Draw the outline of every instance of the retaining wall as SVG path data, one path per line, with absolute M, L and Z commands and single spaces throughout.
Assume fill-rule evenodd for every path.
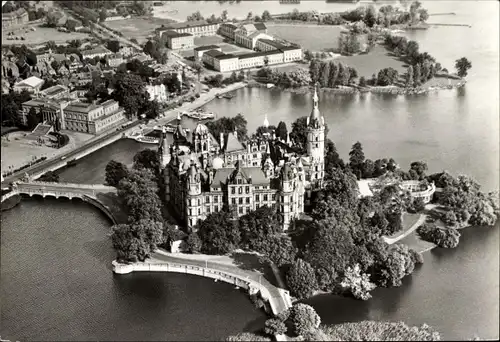
M 145 271 L 148 272 L 172 272 L 196 275 L 219 280 L 248 290 L 250 294 L 252 294 L 260 291 L 262 298 L 269 302 L 272 311 L 274 315 L 279 314 L 282 310 L 278 308 L 276 301 L 283 300 L 283 298 L 273 298 L 266 287 L 261 284 L 250 279 L 246 279 L 228 272 L 224 272 L 216 269 L 202 267 L 183 264 L 171 263 L 139 263 L 123 264 L 113 260 L 113 272 L 117 274 L 127 274 L 133 272 Z M 285 300 L 285 305 L 288 304 Z

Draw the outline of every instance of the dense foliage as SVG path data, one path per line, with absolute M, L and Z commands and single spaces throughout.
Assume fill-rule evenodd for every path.
M 294 305 L 289 309 L 290 311 L 288 318 L 293 327 L 295 334 L 299 336 L 307 333 L 313 331 L 319 327 L 321 323 L 321 319 L 314 309 L 314 308 L 309 305 L 300 303 Z
M 349 267 L 347 269 L 344 276 L 344 280 L 342 281 L 341 286 L 352 293 L 355 298 L 365 300 L 371 298 L 370 291 L 374 289 L 376 285 L 370 282 L 368 274 L 362 274 L 358 263 L 353 268 Z
M 128 168 L 122 163 L 112 160 L 106 165 L 105 172 L 105 180 L 107 185 L 117 187 L 120 182 L 123 179 L 128 176 Z
M 117 258 L 119 262 L 131 262 L 144 261 L 157 247 L 162 241 L 162 234 L 163 230 L 162 223 L 148 219 L 142 219 L 129 224 L 121 224 L 113 226 L 112 240 L 113 246 L 117 253 Z
M 442 228 L 438 227 L 434 224 L 425 224 L 417 229 L 417 233 L 419 234 L 421 238 L 427 241 L 434 243 L 438 246 L 444 248 L 455 248 L 459 243 L 460 235 L 459 231 L 453 228 Z
M 226 134 L 236 131 L 237 133 L 238 140 L 242 141 L 246 140 L 247 136 L 247 121 L 241 113 L 232 118 L 223 117 L 216 120 L 210 121 L 205 124 L 209 130 L 216 139 L 219 139 L 221 133 Z
M 56 172 L 52 171 L 48 171 L 39 178 L 38 181 L 45 182 L 59 182 L 59 176 Z
M 317 284 L 315 276 L 314 270 L 309 263 L 299 258 L 292 264 L 286 275 L 286 281 L 289 289 L 292 295 L 300 299 L 304 299 L 310 297 L 317 288 Z
M 347 323 L 325 327 L 324 329 L 331 341 L 440 341 L 440 334 L 426 324 L 419 327 L 411 327 L 402 322 L 393 323 L 391 322 L 366 321 L 354 323 Z
M 319 83 L 320 86 L 324 88 L 333 88 L 339 86 L 347 86 L 359 75 L 356 69 L 345 65 L 340 62 L 336 63 L 332 61 L 322 61 L 318 59 L 313 59 L 309 66 L 309 74 L 313 83 Z

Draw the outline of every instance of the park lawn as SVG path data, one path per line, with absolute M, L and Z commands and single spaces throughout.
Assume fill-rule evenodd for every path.
M 342 26 L 310 25 L 276 24 L 268 24 L 268 33 L 271 35 L 299 45 L 304 49 L 315 51 L 323 51 L 327 49 L 337 49 L 338 45 L 338 39 L 343 29 Z
M 407 231 L 408 230 L 419 220 L 420 216 L 420 214 L 406 213 L 407 212 L 403 213 L 403 222 L 402 220 L 403 231 Z
M 371 78 L 374 73 L 376 76 L 381 69 L 392 67 L 400 74 L 406 73 L 406 64 L 396 57 L 391 55 L 382 45 L 376 45 L 369 53 L 352 56 L 341 56 L 335 59 L 336 62 L 340 62 L 356 69 L 358 73 L 358 77 L 364 77 L 367 79 Z
M 146 42 L 147 38 L 155 35 L 155 30 L 163 25 L 167 25 L 175 21 L 169 19 L 155 18 L 153 17 L 149 18 L 139 17 L 135 17 L 137 18 L 123 19 L 124 20 L 106 21 L 104 24 L 111 29 L 116 30 L 122 33 L 125 37 L 130 39 L 135 38 L 140 43 Z
M 215 35 L 213 36 L 194 37 L 194 42 L 195 46 L 213 45 L 217 45 L 221 44 L 224 40 L 223 36 Z
M 54 28 L 42 27 L 34 25 L 25 25 L 22 29 L 14 30 L 8 30 L 14 32 L 16 36 L 25 38 L 25 40 L 7 40 L 7 30 L 2 31 L 2 44 L 7 45 L 18 45 L 23 44 L 28 46 L 33 45 L 45 44 L 49 40 L 54 41 L 57 45 L 68 41 L 77 39 L 82 40 L 91 36 L 87 33 L 75 32 L 60 32 Z M 32 26 L 37 31 L 31 31 Z

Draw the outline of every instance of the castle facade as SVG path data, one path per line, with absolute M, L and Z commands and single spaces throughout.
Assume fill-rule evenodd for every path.
M 313 107 L 307 121 L 307 153 L 299 154 L 287 136 L 287 140 L 277 139 L 274 133 L 259 139 L 250 139 L 243 143 L 238 140 L 237 132 L 222 134 L 216 139 L 203 124 L 199 123 L 194 131 L 188 133 L 181 125 L 180 116 L 174 135 L 174 142 L 169 145 L 165 129 L 158 150 L 166 203 L 185 224 L 190 231 L 209 214 L 220 211 L 224 208 L 231 208 L 239 217 L 263 206 L 277 209 L 284 230 L 288 229 L 291 220 L 299 217 L 311 196 L 311 192 L 322 187 L 324 175 L 325 131 L 324 118 L 320 115 L 318 95 L 316 89 L 313 98 Z M 266 118 L 265 125 L 269 125 Z

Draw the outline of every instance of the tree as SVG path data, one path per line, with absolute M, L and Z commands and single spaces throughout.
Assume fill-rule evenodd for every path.
M 287 328 L 284 322 L 276 318 L 271 318 L 265 321 L 265 333 L 272 336 L 281 335 L 285 334 L 287 332 Z
M 342 287 L 351 292 L 354 297 L 358 299 L 366 300 L 372 297 L 369 292 L 375 289 L 376 285 L 370 282 L 369 275 L 361 272 L 359 264 L 357 264 L 352 268 L 348 267 L 345 273 L 344 278 L 341 284 Z
M 414 83 L 413 66 L 410 65 L 407 70 L 405 80 L 405 85 L 408 89 L 409 88 L 413 87 Z
M 186 248 L 189 253 L 196 253 L 201 251 L 202 246 L 202 242 L 198 234 L 194 232 L 190 234 L 189 234 L 185 242 Z
M 420 64 L 416 64 L 414 69 L 413 80 L 413 86 L 416 87 L 420 86 L 421 84 L 421 68 Z
M 406 52 L 406 56 L 411 60 L 412 60 L 418 55 L 419 51 L 419 45 L 416 41 L 410 40 L 407 44 L 405 54 Z
M 269 11 L 267 10 L 265 10 L 262 14 L 261 18 L 263 22 L 264 21 L 268 21 L 272 19 L 272 18 Z
M 378 74 L 377 80 L 377 84 L 383 86 L 391 85 L 392 84 L 397 81 L 398 77 L 398 73 L 395 69 L 391 68 L 385 68 L 381 70 L 380 70 Z
M 373 5 L 369 5 L 371 6 L 368 6 L 363 19 L 364 23 L 369 27 L 373 27 L 376 22 L 376 18 L 377 14 L 375 9 Z
M 329 139 L 327 139 L 326 147 L 325 148 L 326 152 L 324 162 L 325 160 L 325 180 L 332 180 L 334 177 L 334 169 L 339 168 L 344 169 L 344 162 L 340 157 L 337 151 L 335 144 Z
M 267 206 L 263 206 L 254 211 L 250 212 L 239 219 L 239 228 L 241 236 L 241 246 L 246 248 L 260 250 L 262 246 L 270 236 L 281 232 L 281 227 L 279 223 L 277 214 L 275 210 Z
M 288 287 L 291 291 L 292 295 L 300 299 L 304 299 L 310 297 L 313 293 L 318 287 L 314 271 L 310 264 L 302 259 L 297 258 L 288 271 L 286 275 L 286 280 Z
M 204 20 L 204 18 L 201 14 L 200 11 L 196 11 L 186 18 L 186 21 L 197 21 Z
M 118 185 L 118 195 L 124 202 L 128 210 L 129 218 L 129 222 L 135 222 L 144 219 L 151 219 L 158 222 L 163 221 L 161 210 L 161 202 L 158 193 L 158 188 L 154 174 L 148 169 L 143 168 L 138 170 L 134 169 L 130 170 L 126 178 L 122 179 Z
M 228 16 L 228 12 L 227 10 L 223 10 L 222 14 L 221 15 L 221 20 L 223 21 L 227 21 Z
M 111 40 L 107 41 L 107 48 L 114 53 L 117 53 L 120 49 L 120 42 L 117 40 Z
M 301 303 L 293 305 L 290 311 L 289 319 L 292 324 L 294 328 L 295 333 L 299 336 L 309 333 L 319 328 L 321 323 L 321 319 L 312 306 Z
M 376 285 L 386 287 L 396 287 L 401 286 L 403 277 L 412 273 L 414 269 L 414 258 L 406 245 L 398 244 L 394 244 L 389 247 L 387 257 L 383 260 L 379 260 L 374 266 L 374 270 L 371 278 Z
M 161 114 L 161 106 L 159 102 L 155 99 L 155 100 L 146 102 L 143 107 L 143 111 L 148 119 L 154 119 L 158 118 Z
M 144 149 L 144 150 L 137 152 L 134 157 L 134 169 L 139 169 L 143 168 L 151 170 L 152 172 L 156 172 L 158 170 L 159 166 L 159 161 L 157 152 L 153 150 L 149 149 Z
M 105 21 L 107 17 L 107 13 L 105 9 L 104 9 L 99 12 L 99 21 L 101 22 L 105 22 Z
M 329 341 L 441 341 L 440 334 L 424 323 L 421 327 L 411 327 L 402 322 L 392 323 L 394 322 L 366 321 L 361 322 L 337 324 L 328 327 Z
M 153 220 L 144 219 L 130 224 L 120 224 L 112 227 L 112 239 L 113 247 L 117 253 L 117 258 L 119 262 L 130 262 L 145 261 L 162 241 L 163 226 L 161 222 L 156 222 Z
M 27 125 L 30 130 L 33 130 L 41 121 L 40 113 L 36 111 L 37 110 L 33 107 L 32 106 L 28 112 L 27 119 Z
M 251 21 L 253 18 L 254 17 L 252 12 L 250 11 L 247 15 L 246 20 Z
M 276 131 L 276 135 L 278 138 L 286 141 L 288 134 L 286 123 L 282 121 L 280 121 L 277 127 Z
M 114 160 L 112 160 L 106 165 L 105 172 L 105 177 L 106 183 L 107 185 L 116 187 L 122 179 L 126 178 L 128 174 L 128 168 L 122 163 L 118 162 Z
M 457 71 L 458 76 L 464 78 L 462 77 L 466 77 L 468 73 L 468 71 L 472 66 L 471 62 L 465 57 L 463 57 L 461 58 L 456 60 L 455 63 L 455 67 Z
M 359 82 L 360 83 L 358 83 L 360 87 L 366 87 L 367 85 L 365 77 L 361 76 L 363 77 L 360 77 Z
M 360 179 L 362 174 L 365 157 L 361 143 L 358 141 L 353 145 L 351 150 L 349 153 L 349 166 L 358 179 Z
M 197 224 L 196 229 L 202 242 L 202 252 L 208 254 L 213 254 L 222 255 L 231 252 L 239 246 L 240 240 L 240 232 L 236 224 L 233 220 L 233 213 L 226 211 L 220 211 L 208 215 L 205 220 L 202 221 Z
M 130 74 L 126 74 L 122 77 L 118 78 L 115 85 L 115 91 L 113 92 L 113 96 L 126 111 L 129 117 L 134 117 L 138 114 L 139 108 L 141 108 L 143 103 L 150 97 L 146 94 L 144 81 L 138 75 Z
M 259 251 L 259 252 L 263 254 L 263 261 L 271 261 L 279 267 L 293 263 L 295 259 L 297 254 L 297 250 L 289 237 L 284 235 L 277 234 L 269 237 L 263 242 Z
M 59 181 L 59 175 L 53 171 L 48 171 L 39 178 L 38 180 L 42 182 L 53 182 L 58 183 Z
M 337 66 L 334 62 L 330 62 L 330 73 L 328 79 L 328 85 L 326 85 L 330 88 L 334 88 L 337 85 L 338 77 L 339 70 Z

